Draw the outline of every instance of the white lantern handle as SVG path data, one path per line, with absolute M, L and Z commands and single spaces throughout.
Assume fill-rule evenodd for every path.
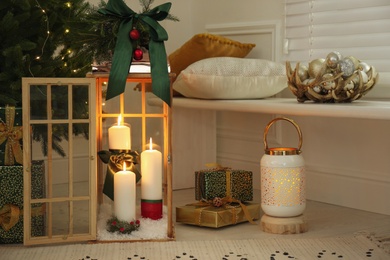
M 269 150 L 268 144 L 267 141 L 267 137 L 269 129 L 276 121 L 284 120 L 290 122 L 296 129 L 298 133 L 299 137 L 299 144 L 297 150 L 298 148 L 298 154 L 301 153 L 301 149 L 303 140 L 302 133 L 300 127 L 291 119 L 284 117 L 279 117 L 270 121 L 267 125 L 264 132 L 264 137 L 263 139 L 264 143 L 265 151 Z

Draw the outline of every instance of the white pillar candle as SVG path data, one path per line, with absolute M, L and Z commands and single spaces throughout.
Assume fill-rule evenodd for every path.
M 115 216 L 120 220 L 129 222 L 136 219 L 136 176 L 134 172 L 130 171 L 126 171 L 126 165 L 124 162 L 123 171 L 115 172 L 114 179 L 114 204 Z
M 130 127 L 129 127 L 125 125 L 121 124 L 121 114 L 118 118 L 118 123 L 108 129 L 109 149 L 112 150 L 131 150 L 131 132 Z
M 141 181 L 141 198 L 144 200 L 162 200 L 162 154 L 160 151 L 152 149 L 152 139 L 150 138 L 149 150 L 146 150 L 141 153 L 141 172 L 142 176 Z

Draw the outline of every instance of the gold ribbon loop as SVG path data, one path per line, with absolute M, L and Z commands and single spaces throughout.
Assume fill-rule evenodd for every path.
M 20 208 L 15 205 L 9 204 L 5 204 L 0 210 L 0 224 L 2 228 L 6 231 L 9 231 L 12 227 L 16 225 L 19 220 L 20 212 Z

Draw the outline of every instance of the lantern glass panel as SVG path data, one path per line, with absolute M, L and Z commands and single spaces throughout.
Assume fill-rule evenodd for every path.
M 124 109 L 124 113 L 127 114 L 138 114 L 142 113 L 142 92 L 137 88 L 138 84 L 136 83 L 130 82 L 132 83 L 127 83 L 126 87 L 126 91 L 125 91 L 123 96 L 124 100 L 123 101 Z
M 73 97 L 77 97 L 77 99 L 73 99 L 72 105 L 73 107 L 72 112 L 73 110 L 72 118 L 75 119 L 88 119 L 89 117 L 89 111 L 88 107 L 89 103 L 89 93 L 88 86 L 86 85 L 76 85 L 72 87 L 72 95 Z
M 65 235 L 69 233 L 70 214 L 69 209 L 69 202 L 63 201 L 65 202 L 55 202 L 51 203 L 52 211 L 53 214 L 48 217 L 51 219 L 52 225 L 52 234 L 55 235 Z
M 90 201 L 88 200 L 82 200 L 80 201 L 74 201 L 73 204 L 73 212 L 75 213 L 75 217 L 73 220 L 73 233 L 78 234 L 83 234 L 88 233 L 90 232 L 89 217 L 90 212 L 89 209 L 90 209 L 89 205 Z
M 68 119 L 68 88 L 64 86 L 60 85 L 55 85 L 51 86 L 51 113 L 52 119 Z
M 47 106 L 45 105 L 47 102 L 47 86 L 45 85 L 32 85 L 30 88 L 30 104 L 31 108 L 30 113 L 30 118 L 35 120 L 42 119 L 47 119 Z

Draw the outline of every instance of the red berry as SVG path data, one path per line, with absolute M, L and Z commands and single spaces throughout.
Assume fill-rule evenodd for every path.
M 129 34 L 131 39 L 134 40 L 138 40 L 140 37 L 140 32 L 136 29 L 132 29 L 134 30 L 131 30 Z
M 134 50 L 133 57 L 135 60 L 141 60 L 143 57 L 143 51 L 139 48 L 138 48 Z

